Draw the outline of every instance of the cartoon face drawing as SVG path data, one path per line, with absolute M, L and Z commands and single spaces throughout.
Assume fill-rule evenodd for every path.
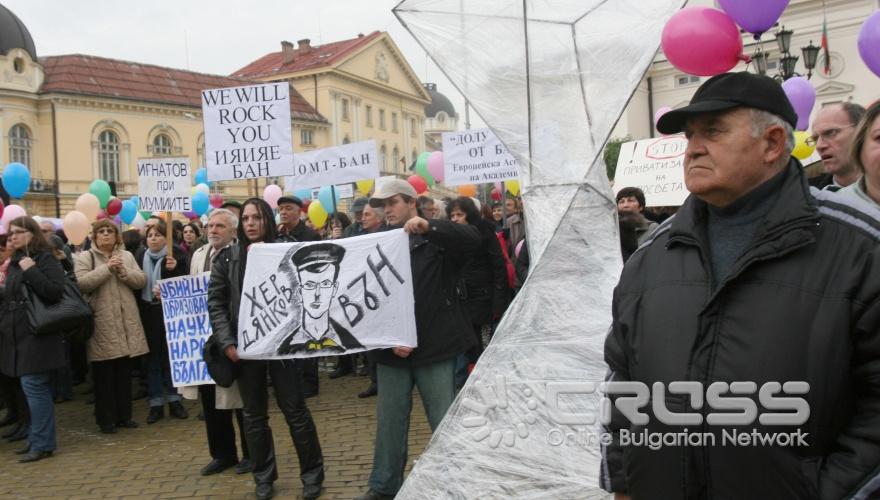
M 338 263 L 321 262 L 297 269 L 301 285 L 300 291 L 305 314 L 315 319 L 319 318 L 328 312 L 338 288 L 337 279 L 339 268 Z

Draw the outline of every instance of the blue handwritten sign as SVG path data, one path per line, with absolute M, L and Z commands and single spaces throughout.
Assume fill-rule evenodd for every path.
M 213 384 L 203 357 L 204 344 L 212 332 L 207 308 L 207 294 L 210 272 L 205 272 L 197 275 L 174 278 L 159 281 L 172 378 L 174 387 Z

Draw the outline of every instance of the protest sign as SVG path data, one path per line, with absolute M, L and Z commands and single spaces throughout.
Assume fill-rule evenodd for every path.
M 442 134 L 444 166 L 444 184 L 448 186 L 491 183 L 518 178 L 517 161 L 489 128 L 483 128 L 457 132 L 448 132 Z
M 207 367 L 203 359 L 204 344 L 212 332 L 207 308 L 207 294 L 210 272 L 205 272 L 197 275 L 177 277 L 159 281 L 173 387 L 210 384 L 214 383 L 207 371 Z
M 346 184 L 336 185 L 335 188 L 337 196 L 341 199 L 348 199 L 354 197 L 354 188 L 352 184 L 348 183 Z
M 138 195 L 141 210 L 148 211 L 184 212 L 191 210 L 191 182 L 189 161 L 187 157 L 175 158 L 160 157 L 138 159 L 137 166 L 139 185 Z
M 617 163 L 614 184 L 615 193 L 626 187 L 638 187 L 644 192 L 647 206 L 681 206 L 689 194 L 685 186 L 683 164 L 687 141 L 683 135 L 672 135 L 651 139 L 622 143 Z
M 294 174 L 285 177 L 285 190 L 291 192 L 298 189 L 335 184 L 349 183 L 364 179 L 371 179 L 379 176 L 379 167 L 377 157 L 375 140 L 347 144 L 337 147 L 325 148 L 296 154 L 294 161 Z
M 399 346 L 417 347 L 408 236 L 401 229 L 328 242 L 288 243 L 253 245 L 249 249 L 248 262 L 242 290 L 238 330 L 238 352 L 242 359 L 277 359 L 349 354 L 372 349 Z
M 289 88 L 287 81 L 262 85 L 206 90 L 202 91 L 202 102 L 205 136 L 205 154 L 208 179 L 213 181 L 294 175 Z

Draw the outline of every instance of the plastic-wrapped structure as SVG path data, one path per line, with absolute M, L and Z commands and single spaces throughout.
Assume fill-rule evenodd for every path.
M 655 56 L 664 24 L 685 2 L 681 0 L 404 0 L 393 11 L 519 162 L 531 267 L 529 278 L 504 317 L 490 345 L 405 482 L 397 498 L 586 498 L 603 496 L 599 488 L 601 431 L 596 421 L 600 399 L 594 383 L 604 380 L 603 344 L 610 323 L 612 291 L 622 269 L 614 200 L 600 154 L 609 134 Z

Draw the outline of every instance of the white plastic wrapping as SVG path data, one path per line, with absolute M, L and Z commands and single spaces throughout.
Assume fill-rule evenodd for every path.
M 600 496 L 600 428 L 589 418 L 597 416 L 600 396 L 585 383 L 605 380 L 603 346 L 610 322 L 612 291 L 622 270 L 615 206 L 601 157 L 603 145 L 657 51 L 663 25 L 685 0 L 404 0 L 393 11 L 519 162 L 531 264 L 530 276 L 503 319 L 493 340 L 409 476 L 397 498 L 587 498 Z

